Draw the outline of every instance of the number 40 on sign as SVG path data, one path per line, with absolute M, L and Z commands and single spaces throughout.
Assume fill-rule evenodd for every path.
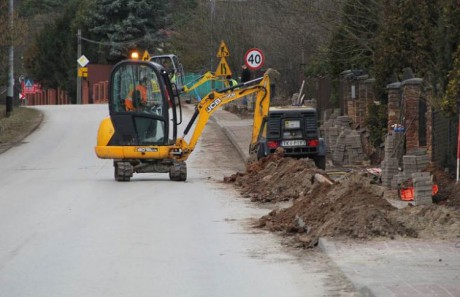
M 252 70 L 256 70 L 262 67 L 263 64 L 265 59 L 263 53 L 260 49 L 254 48 L 252 48 L 246 52 L 246 53 L 244 58 L 246 66 Z

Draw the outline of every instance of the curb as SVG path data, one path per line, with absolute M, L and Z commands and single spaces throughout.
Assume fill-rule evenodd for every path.
M 375 297 L 379 296 L 375 294 L 370 288 L 366 286 L 362 287 L 358 287 L 357 285 L 351 278 L 347 276 L 346 272 L 332 259 L 329 254 L 334 252 L 337 251 L 335 244 L 331 242 L 324 238 L 319 238 L 318 243 L 318 247 L 323 254 L 325 254 L 336 267 L 340 272 L 340 273 L 353 287 L 359 293 L 364 297 Z
M 239 154 L 242 160 L 246 163 L 248 160 L 248 156 L 247 156 L 245 151 L 241 148 L 230 130 L 222 124 L 218 118 L 213 115 L 211 117 L 223 131 L 224 133 L 235 148 Z

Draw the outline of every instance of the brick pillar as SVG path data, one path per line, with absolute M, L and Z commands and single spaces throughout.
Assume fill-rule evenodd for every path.
M 351 97 L 351 86 L 353 82 L 349 79 L 352 75 L 352 71 L 351 70 L 347 70 L 342 72 L 340 76 L 341 84 L 341 90 L 343 101 L 343 106 L 344 108 L 343 113 L 345 116 L 349 116 L 350 118 L 354 118 L 354 109 L 353 100 Z
M 403 100 L 404 104 L 405 116 L 404 126 L 406 130 L 406 152 L 413 152 L 419 148 L 419 118 L 418 120 L 419 112 L 419 102 L 422 88 L 422 84 L 423 80 L 419 78 L 413 78 L 402 82 L 403 90 Z
M 346 76 L 352 72 L 349 70 L 345 70 L 347 71 L 343 71 L 340 75 L 340 90 L 341 108 L 343 108 L 343 115 L 348 115 L 349 112 L 348 107 L 349 98 L 350 94 L 349 89 L 349 81 Z
M 366 91 L 365 80 L 368 79 L 368 75 L 365 75 L 357 77 L 356 84 L 357 88 L 356 89 L 356 96 L 357 94 L 356 103 L 356 113 L 355 126 L 360 126 L 364 123 L 367 112 L 367 96 Z
M 345 97 L 347 101 L 346 105 L 347 107 L 347 113 L 346 115 L 352 120 L 353 124 L 354 125 L 356 117 L 356 96 L 357 98 L 356 91 L 357 89 L 356 82 L 354 81 L 347 80 L 345 84 Z M 352 89 L 354 85 L 355 93 L 355 98 L 352 97 Z
M 400 124 L 401 106 L 401 83 L 397 82 L 387 85 L 388 97 L 388 125 L 387 127 L 388 131 L 391 131 L 391 126 L 394 124 Z

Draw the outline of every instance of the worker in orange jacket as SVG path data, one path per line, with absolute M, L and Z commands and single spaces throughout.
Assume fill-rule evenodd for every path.
M 145 106 L 147 102 L 147 89 L 148 79 L 144 77 L 140 80 L 139 84 L 137 84 L 135 88 L 130 91 L 125 99 L 125 107 L 127 111 L 134 111 L 141 110 L 143 106 Z

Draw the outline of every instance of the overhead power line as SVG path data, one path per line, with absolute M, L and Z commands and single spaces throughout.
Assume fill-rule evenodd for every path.
M 106 42 L 89 39 L 82 36 L 80 37 L 81 39 L 90 43 L 107 46 L 118 45 L 123 45 L 127 44 L 134 43 L 144 40 L 147 35 L 143 36 L 143 37 L 127 41 L 122 41 L 118 42 L 112 41 Z

